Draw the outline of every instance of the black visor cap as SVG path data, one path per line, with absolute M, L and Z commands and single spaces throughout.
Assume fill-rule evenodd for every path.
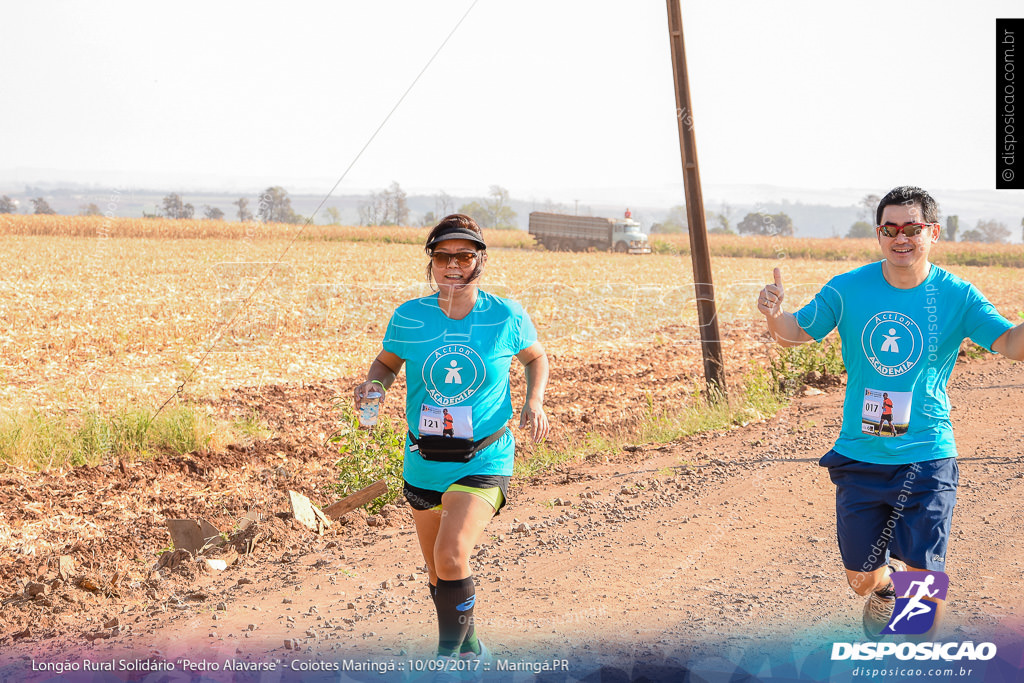
M 464 228 L 453 227 L 453 228 L 443 230 L 426 244 L 426 248 L 430 249 L 442 241 L 457 239 L 465 239 L 477 243 L 481 249 L 486 249 L 485 243 L 480 235 L 468 229 Z

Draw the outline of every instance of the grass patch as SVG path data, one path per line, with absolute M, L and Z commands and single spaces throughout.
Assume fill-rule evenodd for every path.
M 962 342 L 959 354 L 971 360 L 979 360 L 990 356 L 988 350 L 975 343 L 972 340 L 968 339 Z
M 701 402 L 682 411 L 673 414 L 659 413 L 649 408 L 634 439 L 644 443 L 665 443 L 699 433 L 729 427 L 733 425 L 743 425 L 772 416 L 785 404 L 785 398 L 775 389 L 771 375 L 766 371 L 758 369 L 745 376 L 742 387 L 725 401 L 720 398 Z
M 93 466 L 110 459 L 137 459 L 149 457 L 161 452 L 186 453 L 203 448 L 216 448 L 235 440 L 235 433 L 229 425 L 218 421 L 210 414 L 194 406 L 184 404 L 169 407 L 154 418 L 151 410 L 136 408 L 124 408 L 110 415 L 91 410 L 76 414 L 49 415 L 38 411 L 26 412 L 10 412 L 0 417 L 0 470 L 13 466 L 24 470 L 37 471 L 86 465 Z
M 822 377 L 839 376 L 846 372 L 841 355 L 841 344 L 837 341 L 824 341 L 820 343 L 809 343 L 794 347 L 780 348 L 778 354 L 773 357 L 768 370 L 779 392 L 786 396 L 793 396 L 803 384 L 812 383 Z
M 579 439 L 562 448 L 554 448 L 545 443 L 534 444 L 532 455 L 528 458 L 517 458 L 514 464 L 513 478 L 528 478 L 544 472 L 566 462 L 582 460 L 585 456 L 618 451 L 627 440 L 613 438 L 597 433 L 591 432 L 584 435 Z
M 608 436 L 591 433 L 578 443 L 558 450 L 539 444 L 530 458 L 516 461 L 514 475 L 518 477 L 529 477 L 543 472 L 563 463 L 582 460 L 586 456 L 619 451 L 625 446 L 640 443 L 668 443 L 697 433 L 739 425 L 770 417 L 786 404 L 786 397 L 777 387 L 770 371 L 757 369 L 747 375 L 740 389 L 727 400 L 700 401 L 683 411 L 671 413 L 657 411 L 650 402 L 638 427 L 627 434 Z
M 232 422 L 231 427 L 232 431 L 241 443 L 248 445 L 258 440 L 266 439 L 270 437 L 272 432 L 260 416 L 258 412 L 254 410 L 251 414 L 245 417 L 236 419 Z

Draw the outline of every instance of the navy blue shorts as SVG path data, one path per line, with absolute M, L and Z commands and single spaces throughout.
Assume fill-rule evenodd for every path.
M 952 457 L 903 465 L 883 465 L 852 460 L 832 450 L 819 460 L 819 465 L 828 468 L 830 477 L 836 488 L 837 537 L 844 566 L 850 571 L 871 572 L 887 563 L 888 554 L 917 569 L 943 571 L 959 475 L 956 458 Z

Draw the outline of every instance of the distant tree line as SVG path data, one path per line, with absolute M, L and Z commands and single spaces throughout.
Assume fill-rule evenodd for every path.
M 487 197 L 465 203 L 456 209 L 454 199 L 443 191 L 435 195 L 435 207 L 419 220 L 420 226 L 431 226 L 446 215 L 456 212 L 471 215 L 484 229 L 513 229 L 517 227 L 517 213 L 512 209 L 509 190 L 498 185 L 491 185 Z M 796 233 L 793 221 L 786 213 L 749 212 L 741 221 L 734 223 L 736 209 L 727 202 L 722 202 L 718 210 L 704 208 L 708 230 L 712 234 L 766 235 L 791 236 Z M 411 225 L 411 216 L 407 195 L 396 180 L 386 188 L 372 193 L 359 207 L 359 224 L 371 226 Z M 256 221 L 300 224 L 306 219 L 293 210 L 288 192 L 282 186 L 272 186 L 260 193 L 254 214 L 248 198 L 242 197 L 232 203 L 238 222 Z M 993 219 L 979 219 L 973 229 L 962 229 L 957 215 L 945 216 L 940 236 L 943 240 L 997 244 L 1010 242 L 1011 231 L 1004 222 Z M 866 194 L 857 205 L 861 218 L 853 223 L 846 234 L 847 238 L 874 238 L 876 233 L 876 210 L 880 199 L 878 195 Z M 178 193 L 165 195 L 156 215 L 143 212 L 143 216 L 176 219 L 193 219 L 197 210 Z M 651 226 L 651 233 L 685 233 L 689 230 L 685 206 L 677 205 L 670 208 L 663 220 Z M 43 196 L 30 198 L 33 214 L 54 216 L 55 211 Z M 19 202 L 7 195 L 0 195 L 0 214 L 13 214 L 19 212 Z M 206 220 L 224 220 L 226 215 L 222 208 L 203 204 L 202 215 Z M 79 206 L 79 216 L 98 216 L 103 214 L 94 202 Z M 336 207 L 327 207 L 325 214 L 329 224 L 342 224 L 341 213 Z M 548 210 L 569 213 L 570 207 L 554 204 L 548 199 Z M 1024 218 L 1021 222 L 1021 240 L 1024 241 Z M 40 188 L 32 188 L 27 192 L 40 192 Z
M 241 222 L 251 221 L 255 219 L 265 222 L 292 223 L 301 223 L 305 219 L 291 208 L 291 200 L 286 190 L 279 186 L 272 186 L 260 193 L 255 216 L 249 209 L 249 200 L 243 197 L 232 203 L 237 209 L 237 220 Z M 190 203 L 186 203 L 179 193 L 170 193 L 164 197 L 158 214 L 151 217 L 162 217 L 174 220 L 183 219 L 192 219 L 195 214 L 195 207 Z M 223 220 L 226 214 L 221 208 L 208 205 L 203 206 L 203 218 L 209 220 Z
M 395 180 L 387 189 L 371 193 L 369 200 L 359 207 L 359 220 L 362 225 L 378 226 L 397 225 L 407 225 L 409 221 L 409 209 L 407 203 L 407 195 Z
M 792 236 L 796 231 L 791 217 L 783 212 L 772 214 L 762 211 L 750 212 L 740 221 L 733 226 L 734 208 L 727 202 L 722 202 L 718 211 L 705 208 L 705 222 L 709 234 L 737 235 Z M 672 207 L 662 221 L 652 225 L 651 234 L 688 233 L 689 229 L 685 205 L 677 205 Z
M 432 226 L 444 217 L 456 212 L 471 216 L 483 229 L 517 229 L 517 213 L 512 209 L 509 191 L 505 188 L 497 185 L 492 185 L 486 198 L 468 202 L 454 209 L 454 199 L 443 191 L 435 195 L 435 210 L 426 212 L 420 222 L 421 226 Z M 406 192 L 394 180 L 388 188 L 371 193 L 370 198 L 359 207 L 359 220 L 361 225 L 374 226 L 407 225 L 411 224 Z M 330 222 L 339 222 L 339 213 L 328 208 L 327 212 Z
M 481 201 L 472 201 L 459 207 L 458 212 L 473 217 L 482 228 L 499 229 L 515 229 L 517 225 L 517 214 L 511 207 L 511 202 L 508 190 L 498 185 L 491 185 L 489 191 L 488 198 Z
M 57 214 L 43 197 L 38 197 L 30 200 L 33 206 L 33 214 L 48 215 Z M 10 214 L 17 213 L 19 205 L 17 201 L 6 195 L 0 196 L 0 214 Z

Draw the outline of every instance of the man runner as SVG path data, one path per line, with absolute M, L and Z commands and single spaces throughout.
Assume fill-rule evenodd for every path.
M 882 413 L 879 422 L 878 431 L 878 435 L 881 436 L 883 424 L 888 421 L 893 436 L 897 436 L 895 430 L 893 423 L 893 403 L 887 393 L 883 393 Z
M 454 418 L 445 407 L 443 410 L 443 427 L 442 436 L 450 437 L 454 437 Z
M 958 470 L 946 387 L 962 341 L 966 337 L 989 350 L 1016 360 L 1024 360 L 1024 324 L 1013 327 L 974 286 L 929 262 L 929 251 L 939 237 L 938 205 L 922 188 L 905 186 L 893 189 L 878 203 L 876 235 L 883 260 L 834 277 L 797 314 L 782 311 L 784 291 L 780 269 L 774 269 L 774 281 L 760 292 L 757 309 L 765 316 L 770 335 L 785 347 L 821 339 L 838 327 L 848 379 L 841 432 L 832 450 L 819 460 L 836 486 L 837 538 L 848 581 L 855 592 L 867 597 L 863 619 L 866 635 L 877 639 L 891 617 L 896 597 L 889 574 L 899 570 L 943 572 L 958 479 Z M 907 432 L 885 439 L 862 429 L 862 399 L 868 391 L 900 396 L 910 400 Z M 936 619 L 925 640 L 932 639 L 944 611 L 944 601 L 936 600 Z

